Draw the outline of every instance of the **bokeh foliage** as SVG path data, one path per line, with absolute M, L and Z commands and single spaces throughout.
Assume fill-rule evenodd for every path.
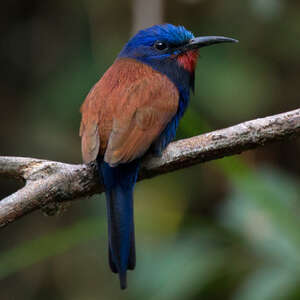
M 110 273 L 107 263 L 107 246 L 104 196 L 98 196 L 76 202 L 61 216 L 46 218 L 37 212 L 1 230 L 0 275 L 0 299 L 115 299 L 120 296 L 124 299 L 231 299 L 235 300 L 280 299 L 300 299 L 300 255 L 300 188 L 299 139 L 272 145 L 265 148 L 158 177 L 138 184 L 135 195 L 135 211 L 138 259 L 137 269 L 129 274 L 129 289 L 125 293 L 120 291 L 117 278 Z M 111 64 L 132 31 L 132 8 L 135 2 L 83 0 L 77 1 L 21 1 L 15 0 L 2 3 L 1 20 L 0 60 L 2 68 L 0 76 L 1 100 L 0 121 L 1 155 L 29 156 L 75 163 L 81 162 L 78 132 L 80 119 L 79 107 L 88 91 Z M 300 4 L 296 1 L 270 0 L 223 1 L 213 0 L 177 0 L 164 2 L 164 19 L 168 22 L 184 25 L 198 35 L 214 34 L 231 36 L 240 40 L 239 46 L 226 45 L 202 49 L 196 76 L 196 91 L 178 132 L 178 138 L 188 137 L 207 131 L 232 125 L 238 122 L 299 108 L 300 41 L 298 37 L 300 25 Z M 14 182 L 0 179 L 0 198 L 13 192 L 17 187 Z

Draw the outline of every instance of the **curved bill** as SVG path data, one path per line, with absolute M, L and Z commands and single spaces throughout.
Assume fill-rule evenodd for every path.
M 197 37 L 190 40 L 189 42 L 186 46 L 186 48 L 191 49 L 196 49 L 208 46 L 215 44 L 222 43 L 236 43 L 240 42 L 238 40 L 226 37 L 218 36 L 208 36 L 204 37 Z

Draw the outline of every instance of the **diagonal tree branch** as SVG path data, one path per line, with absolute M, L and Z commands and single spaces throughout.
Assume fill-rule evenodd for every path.
M 0 157 L 0 176 L 22 179 L 25 184 L 20 190 L 0 201 L 0 226 L 4 226 L 29 213 L 52 203 L 74 200 L 83 197 L 103 192 L 105 188 L 100 184 L 95 164 L 83 165 L 74 165 L 30 158 L 12 157 Z M 147 156 L 143 161 L 139 179 L 140 180 L 176 170 L 200 163 L 232 155 L 279 140 L 300 136 L 300 108 L 296 110 L 272 116 L 246 122 L 227 128 L 171 143 L 160 158 Z

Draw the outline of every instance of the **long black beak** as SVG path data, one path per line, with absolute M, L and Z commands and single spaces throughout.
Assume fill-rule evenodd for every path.
M 238 40 L 226 37 L 218 36 L 208 36 L 204 37 L 197 37 L 190 40 L 188 44 L 186 44 L 186 50 L 198 49 L 204 47 L 209 46 L 214 44 L 223 43 L 236 43 L 240 42 Z

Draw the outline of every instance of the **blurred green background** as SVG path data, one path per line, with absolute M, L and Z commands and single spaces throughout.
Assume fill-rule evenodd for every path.
M 135 210 L 137 250 L 137 269 L 129 274 L 129 288 L 124 292 L 120 292 L 117 277 L 110 272 L 107 261 L 107 245 L 105 207 L 103 195 L 74 202 L 60 216 L 44 217 L 41 212 L 36 212 L 1 230 L 0 257 L 0 299 L 54 299 L 59 300 L 120 299 L 150 299 L 255 300 L 300 299 L 300 139 L 272 145 L 234 157 L 204 164 L 138 183 L 135 194 Z M 81 163 L 80 142 L 78 134 L 80 120 L 79 107 L 89 90 L 111 64 L 123 45 L 135 31 L 154 23 L 168 22 L 183 25 L 198 35 L 225 35 L 240 39 L 240 44 L 211 47 L 202 49 L 196 76 L 196 90 L 187 113 L 180 125 L 178 138 L 188 137 L 248 120 L 299 108 L 300 60 L 300 2 L 279 0 L 174 0 L 170 1 L 46 0 L 12 0 L 1 3 L 0 76 L 0 155 L 26 156 L 73 163 Z M 0 199 L 12 193 L 21 185 L 11 180 L 0 179 Z

